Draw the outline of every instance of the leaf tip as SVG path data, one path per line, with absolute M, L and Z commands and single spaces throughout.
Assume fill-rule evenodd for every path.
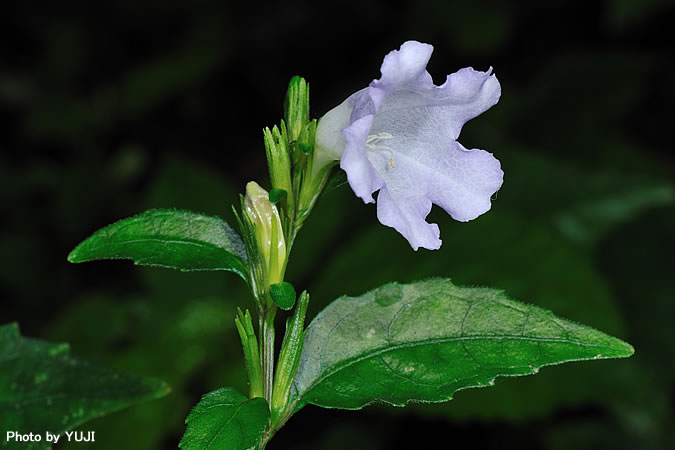
M 626 358 L 632 356 L 635 352 L 635 351 L 634 347 L 630 344 L 624 341 L 617 339 L 617 342 L 619 345 L 617 349 L 617 353 L 618 353 L 617 357 L 624 358 Z
M 603 350 L 592 357 L 588 358 L 593 360 L 602 359 L 615 359 L 631 357 L 635 352 L 634 346 L 620 339 L 609 336 L 612 340 L 601 346 Z
M 78 258 L 78 250 L 80 247 L 79 245 L 69 253 L 67 257 L 68 262 L 73 263 L 78 263 L 82 261 Z
M 161 381 L 160 385 L 157 391 L 157 397 L 159 398 L 169 394 L 173 391 L 171 387 L 168 383 Z

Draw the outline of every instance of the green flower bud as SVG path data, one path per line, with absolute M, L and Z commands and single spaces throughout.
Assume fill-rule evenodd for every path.
M 285 117 L 291 141 L 297 141 L 304 127 L 309 121 L 309 85 L 302 77 L 294 76 L 289 83 L 284 105 L 285 111 Z
M 255 182 L 249 182 L 246 187 L 245 206 L 245 213 L 254 228 L 254 234 L 262 262 L 266 268 L 267 280 L 267 286 L 283 281 L 283 276 L 287 254 L 284 233 L 277 207 L 269 201 L 269 194 Z
M 293 190 L 291 178 L 291 167 L 290 156 L 288 146 L 288 138 L 286 128 L 283 120 L 281 124 L 281 130 L 275 125 L 271 131 L 268 127 L 263 130 L 264 138 L 271 182 L 274 189 L 286 191 L 286 203 L 288 210 L 292 210 L 294 202 L 293 195 Z

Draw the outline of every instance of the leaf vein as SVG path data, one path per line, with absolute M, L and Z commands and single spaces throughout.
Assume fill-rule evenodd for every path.
M 420 345 L 432 345 L 458 341 L 462 343 L 467 340 L 500 339 L 509 339 L 536 342 L 540 345 L 547 342 L 554 343 L 564 343 L 573 344 L 585 347 L 594 347 L 618 350 L 616 348 L 604 345 L 592 344 L 576 341 L 566 338 L 544 338 L 526 337 L 515 335 L 476 335 L 472 336 L 458 336 L 442 338 L 438 338 L 395 345 L 387 348 L 382 348 L 365 353 L 361 356 L 350 359 L 340 364 L 336 364 L 333 370 L 329 370 L 318 377 L 304 391 L 299 393 L 300 398 L 306 393 L 311 391 L 316 385 L 339 371 L 365 360 L 388 352 Z

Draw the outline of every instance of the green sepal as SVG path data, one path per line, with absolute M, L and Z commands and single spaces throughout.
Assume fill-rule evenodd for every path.
M 263 397 L 263 381 L 258 342 L 253 325 L 251 315 L 248 308 L 244 314 L 241 309 L 237 307 L 237 316 L 235 319 L 235 324 L 241 339 L 244 355 L 245 363 L 249 385 L 249 398 Z
M 260 397 L 249 399 L 232 388 L 224 387 L 204 395 L 201 400 L 194 408 L 186 418 L 187 429 L 179 445 L 180 449 L 187 450 L 221 449 L 236 450 L 246 450 L 258 445 L 269 420 L 269 409 L 266 400 Z
M 303 290 L 298 300 L 298 304 L 291 318 L 286 321 L 286 329 L 275 374 L 273 394 L 271 402 L 272 418 L 273 427 L 279 424 L 290 417 L 289 401 L 292 384 L 297 370 L 301 355 L 305 334 L 304 323 L 309 300 L 309 294 Z
M 338 161 L 328 161 L 318 162 L 314 147 L 317 121 L 313 120 L 307 126 L 297 146 L 302 150 L 296 152 L 299 160 L 304 161 L 305 165 L 295 169 L 296 171 L 294 180 L 295 184 L 300 186 L 297 201 L 296 227 L 301 227 L 322 194 L 333 169 Z
M 305 126 L 309 120 L 309 86 L 305 79 L 299 76 L 295 76 L 290 80 L 284 103 L 285 118 L 291 141 L 297 141 Z
M 296 220 L 298 227 L 302 225 L 311 212 L 316 203 L 321 196 L 325 186 L 333 169 L 337 163 L 333 163 L 327 164 L 314 175 L 311 164 L 306 167 L 302 177 L 302 184 L 298 198 L 298 210 Z
M 310 154 L 314 146 L 317 124 L 317 120 L 315 119 L 305 125 L 299 138 L 297 144 L 299 149 L 306 155 Z
M 294 382 L 292 401 L 296 410 L 307 404 L 331 408 L 358 409 L 372 403 L 384 403 L 401 407 L 410 402 L 442 402 L 450 400 L 458 390 L 492 386 L 496 377 L 536 374 L 541 367 L 574 361 L 629 357 L 635 351 L 629 344 L 591 328 L 556 317 L 549 311 L 509 299 L 502 291 L 492 289 L 459 287 L 444 279 L 433 279 L 404 285 L 392 282 L 358 297 L 340 297 L 317 315 L 307 329 L 302 355 Z
M 162 397 L 171 391 L 168 385 L 156 379 L 127 374 L 117 370 L 103 367 L 72 356 L 68 344 L 54 343 L 22 337 L 16 323 L 0 325 L 0 433 L 0 448 L 11 448 L 35 450 L 48 448 L 43 436 L 47 431 L 57 435 L 73 429 L 88 421 L 141 402 Z M 42 434 L 43 441 L 17 443 L 5 441 L 6 431 L 16 431 L 23 434 L 31 432 Z
M 273 189 L 269 191 L 269 199 L 272 204 L 279 204 L 279 203 L 284 201 L 287 197 L 287 191 L 282 189 Z
M 68 261 L 75 263 L 106 259 L 130 259 L 137 265 L 152 266 L 175 269 L 183 271 L 219 270 L 233 271 L 247 281 L 247 261 L 244 243 L 239 235 L 222 219 L 188 211 L 156 209 L 114 223 L 101 229 L 79 244 L 68 256 Z
M 287 282 L 283 282 L 270 285 L 270 295 L 275 304 L 280 308 L 287 311 L 292 309 L 295 303 L 296 299 L 296 292 L 292 284 Z
M 323 188 L 322 196 L 346 184 L 348 184 L 348 180 L 346 172 L 342 169 L 338 169 L 331 175 L 326 184 L 324 190 Z
M 244 244 L 247 257 L 248 267 L 248 277 L 251 290 L 254 295 L 254 300 L 258 309 L 262 308 L 263 304 L 262 294 L 264 290 L 265 271 L 264 267 L 263 256 L 259 251 L 255 235 L 255 227 L 245 212 L 246 210 L 245 197 L 240 194 L 240 203 L 241 215 L 233 204 L 232 209 L 237 221 Z

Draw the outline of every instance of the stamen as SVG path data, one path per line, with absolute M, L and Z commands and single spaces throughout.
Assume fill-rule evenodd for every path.
M 389 133 L 385 132 L 381 132 L 375 135 L 368 135 L 366 142 L 366 147 L 370 149 L 374 149 L 379 145 L 377 145 L 380 141 L 385 140 L 392 139 L 394 136 Z
M 394 137 L 389 133 L 385 132 L 381 132 L 375 135 L 369 135 L 366 140 L 366 146 L 367 150 L 378 152 L 383 152 L 388 153 L 390 165 L 393 169 L 394 167 L 393 153 L 390 147 L 379 145 L 380 141 L 391 139 Z

